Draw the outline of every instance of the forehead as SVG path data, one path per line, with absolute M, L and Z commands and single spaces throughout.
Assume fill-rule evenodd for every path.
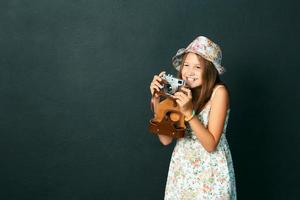
M 204 59 L 200 56 L 194 53 L 189 52 L 185 57 L 184 61 L 185 63 L 196 64 L 200 64 L 204 63 Z

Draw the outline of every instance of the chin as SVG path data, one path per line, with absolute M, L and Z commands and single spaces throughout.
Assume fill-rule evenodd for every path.
M 187 85 L 191 88 L 196 88 L 201 86 L 201 84 L 199 83 L 191 83 L 193 84 L 189 84 Z
M 201 85 L 194 85 L 190 86 L 191 89 L 195 89 L 196 88 L 201 87 Z

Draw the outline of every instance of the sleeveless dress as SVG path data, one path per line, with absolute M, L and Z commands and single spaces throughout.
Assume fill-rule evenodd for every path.
M 188 124 L 186 128 L 186 133 L 184 138 L 177 139 L 171 158 L 165 191 L 165 200 L 236 200 L 236 186 L 235 177 L 232 158 L 225 134 L 230 111 L 228 108 L 223 131 L 218 144 L 216 150 L 210 153 L 204 148 Z M 210 104 L 199 113 L 198 117 L 207 129 L 210 109 Z M 211 100 L 213 96 L 217 88 L 213 92 Z

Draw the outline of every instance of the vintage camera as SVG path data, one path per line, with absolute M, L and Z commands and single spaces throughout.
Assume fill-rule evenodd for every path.
M 186 82 L 184 80 L 176 78 L 169 74 L 163 74 L 161 78 L 163 79 L 163 87 L 161 91 L 167 95 L 169 96 L 173 96 L 182 86 L 186 86 Z

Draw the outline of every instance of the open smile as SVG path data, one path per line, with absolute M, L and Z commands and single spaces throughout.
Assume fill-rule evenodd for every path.
M 186 77 L 186 80 L 191 81 L 196 81 L 198 79 L 194 77 Z

